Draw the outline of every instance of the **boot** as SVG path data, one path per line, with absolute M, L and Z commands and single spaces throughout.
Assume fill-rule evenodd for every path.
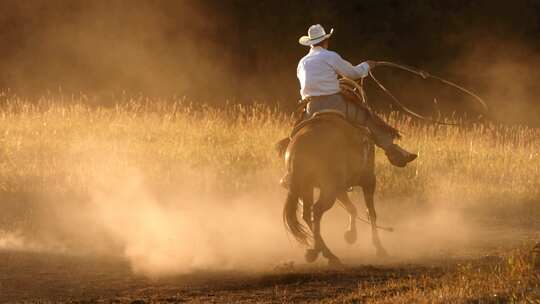
M 417 158 L 417 154 L 411 153 L 407 151 L 395 144 L 392 144 L 389 148 L 385 149 L 385 153 L 388 159 L 392 165 L 399 167 L 404 167 L 410 162 L 416 159 Z
M 288 172 L 280 179 L 280 182 L 279 182 L 282 187 L 286 189 L 289 189 L 290 185 L 290 176 Z

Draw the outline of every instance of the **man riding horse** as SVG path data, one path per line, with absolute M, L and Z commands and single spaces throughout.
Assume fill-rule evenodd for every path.
M 387 157 L 391 164 L 398 167 L 404 167 L 410 162 L 416 159 L 417 155 L 409 152 L 394 143 L 394 140 L 400 136 L 397 130 L 388 125 L 367 108 L 359 103 L 353 103 L 342 96 L 337 75 L 355 80 L 363 78 L 369 75 L 369 71 L 377 65 L 375 61 L 367 61 L 355 66 L 343 59 L 335 52 L 328 50 L 329 44 L 329 39 L 333 33 L 333 29 L 327 34 L 321 24 L 311 26 L 308 30 L 308 35 L 300 38 L 299 43 L 305 46 L 310 46 L 310 52 L 300 60 L 297 69 L 297 75 L 301 87 L 300 92 L 303 100 L 308 104 L 304 114 L 304 119 L 312 118 L 316 113 L 329 112 L 339 113 L 354 125 L 360 125 L 368 128 L 376 145 L 384 150 Z M 282 185 L 288 188 L 289 178 L 288 174 L 280 180 Z M 287 139 L 281 144 L 288 144 Z

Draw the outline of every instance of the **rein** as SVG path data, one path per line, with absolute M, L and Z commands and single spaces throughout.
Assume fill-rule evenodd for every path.
M 418 76 L 424 79 L 430 78 L 457 89 L 474 98 L 482 107 L 484 111 L 488 112 L 488 106 L 479 96 L 472 92 L 459 85 L 447 80 L 437 76 L 428 73 L 405 65 L 401 65 L 396 63 L 384 61 L 376 62 L 377 66 L 383 66 L 395 68 L 403 70 L 409 72 Z M 432 118 L 426 117 L 413 111 L 400 102 L 399 99 L 392 94 L 374 75 L 370 69 L 369 74 L 372 79 L 377 85 L 380 89 L 386 93 L 394 103 L 397 106 L 403 111 L 412 117 L 438 124 L 445 125 L 457 125 L 459 124 L 445 122 L 437 120 Z

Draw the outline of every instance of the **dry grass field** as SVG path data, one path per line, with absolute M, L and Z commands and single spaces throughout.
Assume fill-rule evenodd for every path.
M 1 96 L 0 121 L 0 302 L 135 302 L 259 302 L 286 303 L 309 302 L 334 303 L 540 303 L 540 271 L 535 267 L 533 247 L 540 238 L 540 129 L 491 123 L 465 123 L 458 127 L 423 124 L 393 113 L 385 118 L 404 133 L 402 145 L 419 153 L 419 159 L 403 170 L 390 166 L 381 151 L 377 151 L 377 180 L 376 202 L 381 223 L 393 226 L 397 231 L 381 235 L 391 257 L 383 261 L 376 258 L 371 247 L 368 226 L 360 226 L 358 245 L 345 245 L 342 236 L 348 220 L 338 206 L 323 221 L 323 231 L 348 267 L 340 270 L 328 269 L 322 262 L 308 265 L 302 260 L 303 249 L 288 237 L 280 219 L 285 192 L 277 183 L 285 168 L 272 149 L 275 142 L 288 133 L 293 119 L 280 111 L 263 105 L 246 106 L 230 105 L 222 109 L 190 104 L 187 100 L 162 100 L 143 97 L 120 101 L 116 107 L 92 106 L 92 97 L 50 96 L 30 101 L 11 96 Z M 362 206 L 361 196 L 354 194 L 355 200 Z

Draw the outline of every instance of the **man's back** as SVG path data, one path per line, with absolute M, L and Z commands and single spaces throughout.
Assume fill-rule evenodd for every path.
M 338 79 L 338 75 L 354 79 L 356 79 L 367 76 L 369 69 L 369 65 L 365 63 L 355 66 L 343 59 L 335 52 L 331 51 L 319 46 L 315 46 L 310 49 L 309 53 L 300 60 L 297 69 L 297 76 L 300 82 L 301 89 L 300 91 L 302 98 L 317 96 L 333 95 L 340 92 Z
M 337 74 L 332 63 L 336 59 L 332 58 L 338 55 L 334 52 L 329 51 L 321 47 L 313 47 L 307 55 L 302 58 L 299 63 L 297 69 L 297 75 L 301 85 L 301 94 L 303 98 L 311 96 L 319 96 L 335 94 L 339 92 L 339 85 L 337 79 Z

